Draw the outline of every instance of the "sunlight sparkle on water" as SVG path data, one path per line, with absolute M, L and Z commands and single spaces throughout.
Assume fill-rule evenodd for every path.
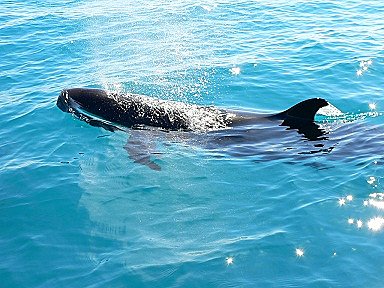
M 230 69 L 231 73 L 234 75 L 239 75 L 241 70 L 240 69 L 239 67 L 234 67 Z
M 377 200 L 373 199 L 369 199 L 368 204 L 379 209 L 380 209 L 384 210 L 384 201 Z
M 227 256 L 226 261 L 227 266 L 232 265 L 234 261 L 233 257 L 228 257 Z
M 383 229 L 384 225 L 384 218 L 380 217 L 374 217 L 376 218 L 372 218 L 368 221 L 367 225 L 370 230 L 375 231 L 375 232 L 380 230 Z
M 378 192 L 373 193 L 369 194 L 369 197 L 374 198 L 376 198 L 380 200 L 384 200 L 384 193 Z
M 357 228 L 362 228 L 363 224 L 363 221 L 359 219 L 359 220 L 356 221 Z
M 204 8 L 203 9 L 209 12 L 213 9 L 212 8 L 208 6 L 204 5 L 200 7 Z
M 370 109 L 372 110 L 376 110 L 376 103 L 370 103 L 369 106 Z
M 340 198 L 338 201 L 339 206 L 344 206 L 346 203 L 346 199 L 344 198 Z
M 296 248 L 295 251 L 297 257 L 303 257 L 304 255 L 304 250 L 301 248 Z
M 367 181 L 368 184 L 373 185 L 376 181 L 375 177 L 371 176 L 370 176 Z
M 207 12 L 211 12 L 213 9 L 217 7 L 217 4 L 214 4 L 210 6 L 206 5 L 201 5 L 200 7 L 207 11 Z
M 349 195 L 345 198 L 349 201 L 352 201 L 353 199 L 353 195 Z
M 349 218 L 348 221 L 349 224 L 354 224 L 354 219 L 353 218 Z
M 370 60 L 364 60 L 360 61 L 359 65 L 360 69 L 356 71 L 357 76 L 362 76 L 364 72 L 368 71 L 369 66 L 371 66 L 373 62 L 373 61 L 369 59 Z

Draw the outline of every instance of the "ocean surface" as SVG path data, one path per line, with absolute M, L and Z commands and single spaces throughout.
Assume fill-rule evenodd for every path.
M 78 0 L 18 1 L 0 0 L 0 287 L 383 287 L 384 253 L 384 2 L 380 1 L 329 0 L 255 1 L 166 1 Z M 124 149 L 130 132 L 111 132 L 89 125 L 55 107 L 60 90 L 72 87 L 92 87 L 127 93 L 143 94 L 167 100 L 272 113 L 282 111 L 302 100 L 315 97 L 325 98 L 343 112 L 342 116 L 316 118 L 328 131 L 324 140 L 310 141 L 296 131 L 279 126 L 280 131 L 272 137 L 264 137 L 263 130 L 255 143 L 237 143 L 230 146 L 209 145 L 210 133 L 202 133 L 192 141 L 184 141 L 183 131 L 173 139 L 144 132 L 139 135 L 140 141 L 157 147 L 153 159 L 162 170 L 156 171 L 133 161 Z

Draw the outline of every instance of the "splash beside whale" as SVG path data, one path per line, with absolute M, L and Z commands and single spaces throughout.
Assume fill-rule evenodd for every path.
M 124 130 L 130 129 L 131 136 L 125 148 L 132 159 L 155 170 L 160 170 L 159 166 L 150 160 L 150 156 L 141 151 L 146 150 L 146 141 L 131 140 L 136 130 L 161 130 L 169 132 L 178 131 L 204 134 L 213 143 L 207 143 L 207 146 L 218 145 L 226 145 L 237 141 L 256 142 L 261 138 L 266 139 L 271 136 L 264 133 L 260 127 L 269 127 L 276 122 L 275 126 L 284 127 L 288 130 L 295 130 L 307 140 L 316 141 L 326 139 L 326 133 L 314 120 L 316 114 L 319 110 L 331 105 L 326 100 L 319 98 L 314 98 L 303 101 L 282 112 L 274 114 L 259 114 L 247 111 L 228 110 L 211 106 L 201 106 L 179 102 L 162 100 L 147 96 L 134 94 L 119 94 L 99 89 L 73 88 L 62 91 L 57 100 L 57 105 L 61 110 L 72 114 L 81 120 L 93 126 L 101 127 L 109 131 Z M 270 128 L 275 139 L 275 134 Z

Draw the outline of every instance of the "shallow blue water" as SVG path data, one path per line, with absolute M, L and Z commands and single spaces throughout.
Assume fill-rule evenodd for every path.
M 72 1 L 18 2 L 1 0 L 0 5 L 0 165 L 0 271 L 1 287 L 381 287 L 384 270 L 383 251 L 384 229 L 383 176 L 383 81 L 384 5 L 379 1 L 265 1 L 210 1 L 204 2 L 186 1 L 170 4 L 166 1 Z M 126 133 L 112 133 L 90 126 L 59 110 L 54 104 L 61 89 L 70 87 L 96 87 L 143 94 L 192 103 L 277 112 L 312 96 L 325 98 L 347 114 L 348 122 L 337 121 L 330 126 L 329 140 L 331 152 L 310 155 L 301 161 L 282 158 L 235 157 L 231 152 L 220 156 L 198 144 L 158 139 L 157 145 L 162 154 L 156 160 L 163 170 L 155 171 L 131 161 L 124 149 L 127 137 Z M 278 139 L 261 141 L 259 151 L 285 151 Z M 291 131 L 292 147 L 312 145 L 295 132 Z

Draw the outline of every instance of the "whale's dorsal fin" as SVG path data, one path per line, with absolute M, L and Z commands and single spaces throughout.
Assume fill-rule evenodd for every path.
M 330 104 L 325 100 L 321 98 L 313 98 L 311 99 L 305 100 L 301 102 L 282 112 L 272 116 L 269 117 L 271 118 L 285 120 L 291 119 L 295 119 L 299 120 L 300 119 L 313 122 L 315 116 L 319 109 L 328 105 Z
M 270 116 L 269 118 L 283 120 L 281 126 L 290 127 L 287 129 L 296 129 L 299 133 L 304 135 L 307 139 L 312 140 L 317 140 L 326 139 L 325 131 L 320 128 L 314 121 L 315 116 L 318 110 L 330 104 L 326 100 L 319 98 L 313 98 L 301 102 L 282 112 L 275 115 Z

